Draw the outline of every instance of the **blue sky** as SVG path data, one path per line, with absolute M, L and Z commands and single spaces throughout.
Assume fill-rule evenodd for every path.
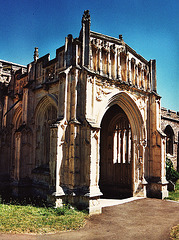
M 179 0 L 85 0 L 67 0 L 65 1 L 59 0 L 0 0 L 1 7 L 0 10 L 0 59 L 26 65 L 33 60 L 34 47 L 38 47 L 39 51 L 40 57 L 48 53 L 51 53 L 51 59 L 55 57 L 55 50 L 65 43 L 65 38 L 69 33 L 78 38 L 81 27 L 81 20 L 84 10 L 89 9 L 91 17 L 91 30 L 117 38 L 122 33 L 124 41 L 134 49 L 138 53 L 148 60 L 152 59 L 156 59 L 157 63 L 157 80 L 158 92 L 162 97 L 162 106 L 179 112 L 179 52 Z

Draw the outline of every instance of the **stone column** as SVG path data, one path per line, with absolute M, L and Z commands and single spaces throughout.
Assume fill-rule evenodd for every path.
M 149 65 L 150 63 L 150 80 L 152 88 L 153 91 L 156 92 L 157 92 L 156 79 L 156 60 L 150 60 Z
M 138 80 L 139 82 L 138 75 L 138 67 L 139 66 L 135 65 L 135 74 L 134 79 L 135 77 L 135 83 L 136 87 L 139 87 L 139 83 Z
M 77 43 L 75 45 L 75 66 L 78 66 L 79 65 L 78 61 L 79 57 L 78 52 L 79 47 Z
M 22 122 L 26 124 L 27 124 L 28 109 L 28 97 L 29 89 L 28 88 L 24 88 L 23 90 L 23 94 L 22 107 L 23 111 L 22 109 Z
M 102 68 L 103 70 L 102 65 L 102 49 L 100 47 L 99 52 L 99 74 L 102 74 Z
M 99 184 L 98 186 L 99 180 L 99 129 L 94 129 L 92 130 L 91 131 L 91 145 L 90 164 L 90 180 L 89 195 L 88 193 L 89 199 L 89 210 L 90 214 L 94 214 L 101 213 L 101 206 L 99 200 L 99 199 L 102 194 L 99 188 Z
M 124 138 L 124 132 L 122 129 L 121 134 L 121 161 L 119 162 L 123 163 L 123 159 L 124 149 L 124 144 L 123 146 L 124 140 L 123 142 Z
M 57 142 L 58 130 L 58 126 L 54 124 L 55 125 L 50 126 L 50 159 L 49 163 L 50 173 L 50 178 L 51 186 L 56 186 L 56 173 L 57 157 Z
M 150 123 L 148 131 L 149 131 L 149 154 L 150 152 L 149 159 L 149 173 L 148 180 L 147 193 L 149 197 L 153 197 L 162 198 L 162 199 L 168 196 L 167 186 L 168 182 L 166 181 L 165 174 L 165 157 L 166 159 L 165 152 L 166 152 L 165 145 L 165 140 L 166 136 L 159 128 L 160 124 L 156 118 L 160 119 L 160 115 L 157 111 L 157 106 L 159 99 L 159 98 L 155 93 L 151 93 L 149 101 L 149 105 L 150 119 L 149 118 Z
M 78 74 L 78 70 L 76 69 L 72 71 L 71 72 L 71 114 L 70 119 L 72 120 L 76 120 L 76 116 L 77 100 L 77 88 Z
M 126 130 L 123 130 L 123 159 L 122 163 L 126 163 L 125 153 L 126 151 Z
M 129 130 L 128 135 L 128 163 L 132 162 L 131 161 L 131 149 L 132 151 L 131 147 L 132 149 L 131 143 L 132 139 L 131 138 L 131 130 Z
M 139 165 L 140 167 L 139 171 L 140 173 L 139 178 L 139 182 L 140 180 L 143 188 L 144 189 L 140 189 L 142 190 L 138 193 L 138 196 L 146 197 L 147 196 L 146 187 L 148 183 L 147 182 L 144 175 L 145 169 L 144 170 L 145 165 L 144 167 L 145 161 L 144 163 L 145 155 L 145 150 L 146 144 L 146 140 L 144 139 L 145 140 L 141 141 L 139 148 Z
M 118 155 L 117 160 L 118 158 L 118 163 L 121 163 L 121 151 L 122 153 L 121 148 L 121 130 L 118 130 Z
M 131 61 L 133 65 L 133 70 L 132 68 L 133 72 L 133 75 L 132 82 L 134 86 L 136 85 L 135 80 L 135 60 L 133 58 Z
M 127 80 L 128 76 L 128 55 L 125 55 L 125 77 L 124 81 L 127 82 L 128 78 Z
M 66 160 L 64 159 L 65 155 L 65 151 L 64 146 L 65 136 L 66 124 L 63 120 L 56 125 L 57 129 L 55 131 L 57 130 L 57 152 L 56 169 L 56 191 L 54 194 L 54 195 L 56 198 L 56 207 L 58 207 L 62 206 L 62 203 L 63 197 L 65 194 L 61 184 L 62 172 L 62 165 L 65 163 L 62 163 Z
M 127 128 L 126 133 L 126 163 L 129 163 L 129 157 L 128 159 L 129 155 L 129 131 Z
M 116 81 L 117 77 L 117 51 L 115 48 L 114 53 L 114 78 Z
M 93 57 L 92 50 L 92 46 L 90 46 L 90 51 L 89 55 L 90 61 L 90 69 L 93 70 L 94 69 L 93 62 Z
M 108 70 L 109 78 L 111 78 L 111 58 L 110 54 L 111 52 L 109 50 L 108 55 Z
M 128 79 L 128 83 L 131 84 L 132 83 L 131 80 L 131 61 L 132 60 L 128 59 L 128 74 L 129 78 Z
M 21 147 L 21 133 L 19 132 L 15 134 L 15 163 L 14 176 L 15 180 L 19 180 L 20 176 L 20 163 Z
M 90 17 L 89 10 L 85 10 L 82 19 L 82 34 L 83 38 L 82 49 L 82 65 L 87 66 L 85 67 L 89 67 L 89 63 L 90 59 L 89 59 L 90 43 L 90 26 L 91 22 Z
M 59 79 L 60 77 L 59 82 L 59 86 L 58 103 L 58 118 L 59 120 L 66 119 L 67 119 L 67 98 L 68 90 L 67 92 L 68 88 L 67 90 L 68 82 L 68 77 L 69 71 L 68 71 L 66 72 L 65 72 L 61 74 L 60 73 Z
M 141 68 L 141 77 L 142 81 L 141 79 L 142 83 L 142 86 L 145 91 L 146 89 L 146 87 L 144 75 L 144 70 L 145 69 Z
M 107 61 L 106 65 L 107 63 L 106 70 L 106 74 L 109 78 L 109 52 L 110 51 L 106 50 L 106 63 Z
M 121 79 L 121 69 L 120 56 L 120 49 L 118 49 L 117 62 L 117 77 L 120 81 Z
M 8 96 L 5 96 L 5 100 L 4 100 L 4 108 L 3 108 L 3 114 L 5 115 L 3 116 L 3 127 L 6 127 L 7 114 L 6 114 L 8 110 Z M 6 114 L 6 115 L 5 114 Z

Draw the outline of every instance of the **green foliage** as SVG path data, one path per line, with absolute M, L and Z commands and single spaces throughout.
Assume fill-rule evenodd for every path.
M 0 204 L 0 232 L 7 233 L 7 232 L 16 233 L 42 233 L 55 232 L 65 230 L 74 230 L 79 228 L 84 225 L 85 221 L 86 214 L 77 210 L 73 208 L 69 205 L 65 205 L 61 208 L 43 207 L 37 207 L 30 205 L 24 206 L 17 204 L 6 204 L 2 203 L 4 204 Z
M 167 158 L 166 161 L 166 178 L 169 182 L 169 180 L 175 183 L 179 178 L 179 173 L 174 169 L 173 164 L 171 160 Z
M 170 235 L 170 239 L 172 240 L 179 239 L 179 223 L 178 225 L 172 228 Z
M 169 199 L 175 201 L 179 201 L 179 181 L 178 179 L 175 185 L 175 191 L 171 191 L 170 190 L 169 195 L 166 199 Z

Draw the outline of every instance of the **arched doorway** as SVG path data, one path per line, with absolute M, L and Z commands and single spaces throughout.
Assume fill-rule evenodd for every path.
M 124 198 L 132 196 L 132 151 L 133 147 L 132 138 L 131 128 L 129 120 L 127 116 L 123 110 L 116 104 L 109 108 L 105 114 L 102 120 L 101 125 L 100 148 L 100 179 L 99 183 L 100 189 L 103 194 L 104 198 Z

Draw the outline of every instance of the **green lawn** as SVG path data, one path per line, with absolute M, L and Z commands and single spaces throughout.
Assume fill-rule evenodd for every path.
M 26 206 L 9 204 L 0 204 L 0 232 L 3 233 L 45 233 L 61 231 L 78 229 L 83 226 L 84 226 L 85 222 L 85 218 L 88 214 L 74 209 L 67 206 L 62 207 L 64 208 L 58 208 L 36 207 L 29 205 Z
M 173 227 L 170 234 L 171 238 L 169 239 L 174 240 L 175 240 L 179 239 L 179 223 L 177 226 Z
M 175 191 L 173 191 L 169 192 L 169 197 L 166 199 L 174 200 L 175 201 L 179 201 L 179 179 L 176 183 L 175 187 Z
M 169 197 L 167 199 L 173 200 L 175 201 L 179 201 L 179 179 L 176 183 L 175 187 L 175 191 L 173 191 L 169 192 Z M 174 240 L 179 239 L 179 223 L 178 225 L 172 228 L 171 233 L 171 239 Z

